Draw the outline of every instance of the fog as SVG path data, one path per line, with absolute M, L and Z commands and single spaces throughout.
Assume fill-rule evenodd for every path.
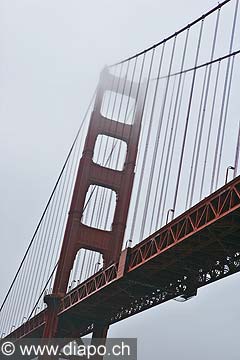
M 1 283 L 0 300 L 2 301 L 22 258 L 63 163 L 98 80 L 99 73 L 103 66 L 125 58 L 155 43 L 216 5 L 216 1 L 203 0 L 198 2 L 192 0 L 168 1 L 138 0 L 115 2 L 106 0 L 83 2 L 75 0 L 64 1 L 60 0 L 0 0 L 0 7 L 0 142 L 0 166 L 1 170 L 0 203 L 0 239 L 1 243 L 0 264 Z M 200 290 L 197 297 L 185 303 L 171 301 L 111 327 L 109 336 L 118 337 L 137 337 L 139 350 L 138 359 L 191 360 L 205 359 L 234 360 L 238 358 L 239 352 L 238 325 L 240 318 L 238 307 L 240 291 L 238 274 Z

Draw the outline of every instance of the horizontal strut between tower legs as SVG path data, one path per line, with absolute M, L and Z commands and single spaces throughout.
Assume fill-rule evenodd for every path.
M 131 81 L 123 77 L 119 77 L 110 73 L 108 67 L 104 67 L 101 73 L 100 78 L 99 84 L 105 91 L 109 90 L 110 91 L 117 92 L 124 95 L 131 96 L 132 98 L 136 98 L 138 94 L 138 91 L 139 85 L 137 82 Z
M 112 240 L 111 233 L 110 231 L 103 230 L 90 227 L 84 224 L 79 222 L 78 227 L 78 234 L 76 240 L 76 247 L 78 248 L 80 247 L 94 251 L 103 253 L 108 250 Z
M 103 116 L 103 115 L 98 113 L 95 111 L 92 112 L 92 120 L 93 122 L 97 122 L 97 129 L 92 126 L 91 131 L 92 144 L 88 144 L 90 148 L 93 148 L 94 143 L 95 145 L 96 137 L 99 135 L 104 135 L 128 142 L 130 138 L 132 129 L 132 125 L 120 122 L 117 122 L 117 127 L 116 125 L 116 121 Z
M 109 168 L 103 167 L 92 162 L 90 163 L 89 178 L 88 184 L 91 185 L 96 185 L 108 188 L 113 190 L 117 193 L 119 192 L 121 185 L 122 178 L 124 174 L 124 171 L 121 171 L 113 170 Z
M 94 109 L 99 115 L 101 112 L 102 104 L 105 93 L 105 92 L 109 91 L 128 96 L 136 100 L 139 94 L 139 84 L 133 81 L 129 81 L 128 79 L 119 77 L 110 73 L 108 68 L 106 66 L 101 72 L 98 86 Z
M 138 146 L 141 124 L 142 110 L 139 105 L 140 101 L 136 104 L 136 110 L 133 123 L 131 124 L 127 124 L 120 122 L 104 117 L 100 114 L 96 113 L 96 111 L 93 111 L 90 122 L 88 134 L 87 135 L 83 152 L 83 156 L 91 159 L 93 158 L 95 145 L 98 135 L 104 135 L 123 141 L 127 144 L 127 151 L 126 155 L 125 164 L 135 162 L 136 158 L 136 147 Z

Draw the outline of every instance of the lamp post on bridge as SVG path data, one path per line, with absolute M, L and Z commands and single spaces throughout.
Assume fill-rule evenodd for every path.
M 235 170 L 235 167 L 233 166 L 228 166 L 226 172 L 225 180 L 225 184 L 227 184 L 228 180 L 229 170 Z

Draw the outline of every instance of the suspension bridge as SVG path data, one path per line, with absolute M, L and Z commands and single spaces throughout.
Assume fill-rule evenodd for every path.
M 110 325 L 172 299 L 184 301 L 196 295 L 199 288 L 240 271 L 240 178 L 239 173 L 240 123 L 238 107 L 240 73 L 239 75 L 239 0 L 226 0 L 195 20 L 153 46 L 115 64 L 105 67 L 101 73 L 99 82 L 46 206 L 21 263 L 0 308 L 0 338 L 22 339 L 27 337 L 42 338 L 79 338 L 92 333 L 93 338 L 106 338 Z

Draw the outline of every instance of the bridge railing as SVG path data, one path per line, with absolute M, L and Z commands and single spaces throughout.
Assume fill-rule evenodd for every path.
M 239 118 L 239 36 L 239 0 L 226 0 L 205 14 L 158 43 L 139 53 L 109 67 L 109 71 L 119 79 L 119 84 L 114 84 L 113 88 L 129 83 L 146 83 L 140 143 L 136 168 L 136 173 L 125 235 L 125 243 L 134 245 L 201 200 L 239 174 L 240 123 Z M 90 106 L 88 114 L 84 119 L 55 187 L 8 293 L 0 309 L 0 334 L 7 334 L 44 309 L 43 296 L 52 291 L 55 274 L 74 182 L 92 107 Z M 111 228 L 111 220 L 114 210 L 115 196 L 106 189 L 93 187 L 88 196 L 83 217 L 87 224 L 104 230 Z M 129 86 L 129 96 L 119 96 L 114 90 L 106 92 L 101 110 L 102 114 L 126 125 L 132 121 L 135 109 L 131 97 L 131 86 Z M 69 281 L 68 292 L 102 268 L 102 259 L 99 253 L 82 250 L 78 254 Z M 108 167 L 121 170 L 124 157 L 124 142 L 102 137 L 97 141 L 94 161 Z

